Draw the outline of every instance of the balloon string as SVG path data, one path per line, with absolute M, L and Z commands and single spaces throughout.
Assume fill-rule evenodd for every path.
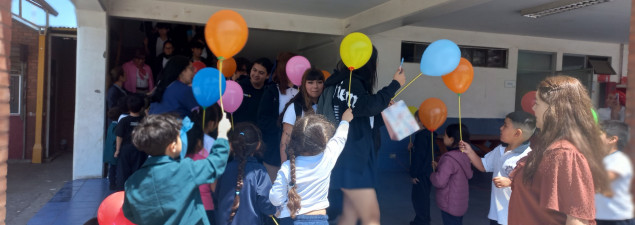
M 231 121 L 231 126 L 233 132 L 234 130 L 234 122 L 233 113 L 230 113 Z
M 458 96 L 458 100 L 459 116 L 459 124 L 460 138 L 461 142 L 463 140 L 462 137 L 462 131 L 461 114 L 461 95 L 459 92 Z
M 410 166 L 412 163 L 412 148 L 410 148 L 409 151 L 409 156 Z M 410 138 L 410 142 L 408 143 L 412 144 L 413 143 L 412 140 L 412 135 L 408 138 Z
M 202 123 L 202 128 L 204 132 L 205 129 L 205 120 L 206 108 L 203 108 Z
M 422 73 L 420 73 L 420 74 L 416 76 L 416 77 L 403 87 L 400 91 L 396 93 L 394 97 L 391 98 L 391 102 L 394 99 L 404 90 L 412 83 L 422 75 Z
M 272 216 L 274 215 L 270 216 L 273 221 L 276 225 L 279 225 L 275 218 Z
M 218 68 L 219 66 L 219 79 L 218 81 L 219 85 L 219 89 L 220 103 L 221 111 L 224 111 L 223 99 L 222 97 L 223 93 L 222 88 L 222 84 L 221 79 L 222 81 L 222 76 L 223 76 L 221 71 L 222 71 L 223 60 L 224 59 L 219 57 L 220 62 Z
M 350 67 L 349 82 L 348 94 L 347 98 L 348 98 L 347 104 L 350 109 L 351 106 L 351 93 L 350 95 L 351 89 L 352 77 L 352 73 L 353 69 L 351 68 Z
M 431 149 L 432 159 L 432 163 L 434 163 L 434 130 L 432 130 L 431 133 Z M 433 168 L 433 172 L 435 171 L 435 167 L 431 167 Z

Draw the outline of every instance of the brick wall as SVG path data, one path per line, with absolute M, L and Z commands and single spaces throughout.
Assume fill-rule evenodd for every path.
M 10 11 L 11 0 L 0 0 L 0 225 L 4 225 L 6 217 L 6 183 L 8 150 L 9 116 L 10 107 L 9 104 L 9 66 L 11 35 L 11 24 L 12 26 Z
M 26 152 L 25 159 L 31 159 L 32 155 L 32 149 L 34 145 L 35 129 L 35 114 L 37 86 L 37 70 L 38 48 L 38 32 L 20 22 L 14 22 L 12 28 L 12 46 L 26 46 L 26 56 L 15 57 L 12 59 L 26 59 L 26 62 L 13 62 L 16 63 L 26 63 L 23 80 L 26 84 L 25 97 L 24 101 L 26 105 L 25 114 L 26 123 L 24 129 L 26 129 L 26 141 L 25 146 Z M 22 149 L 11 149 L 11 154 L 12 158 L 16 158 L 16 156 L 22 157 Z

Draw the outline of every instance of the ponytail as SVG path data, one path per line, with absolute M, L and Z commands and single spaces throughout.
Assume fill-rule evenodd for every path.
M 292 150 L 287 151 L 287 152 L 290 162 L 290 183 L 288 184 L 290 188 L 288 192 L 288 201 L 287 206 L 290 212 L 291 219 L 295 219 L 297 213 L 301 207 L 301 198 L 297 192 L 296 178 L 295 155 L 293 150 Z
M 247 159 L 245 158 L 240 158 L 240 163 L 238 167 L 238 171 L 237 180 L 235 191 L 235 195 L 230 214 L 228 221 L 231 224 L 232 221 L 235 216 L 239 206 L 240 202 L 240 192 L 243 186 L 243 180 L 244 170 L 246 165 Z

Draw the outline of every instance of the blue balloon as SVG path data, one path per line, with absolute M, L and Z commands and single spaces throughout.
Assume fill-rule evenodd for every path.
M 461 56 L 460 48 L 453 42 L 449 40 L 445 39 L 441 39 L 434 42 L 429 45 L 423 53 L 421 58 L 420 69 L 423 74 L 430 76 L 442 76 L 454 71 L 459 64 Z
M 208 67 L 202 69 L 197 72 L 193 79 L 192 84 L 192 89 L 194 96 L 196 100 L 201 106 L 205 108 L 210 106 L 217 102 L 222 94 L 220 94 L 225 92 L 225 77 L 215 68 Z M 219 83 L 220 81 L 222 91 L 219 93 Z

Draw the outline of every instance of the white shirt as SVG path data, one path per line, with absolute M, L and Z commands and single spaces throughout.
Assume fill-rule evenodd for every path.
M 162 62 L 162 68 L 166 68 L 164 67 L 166 66 L 168 61 L 169 61 L 169 59 L 165 57 L 163 57 Z
M 328 194 L 331 172 L 346 143 L 349 126 L 348 122 L 342 120 L 334 135 L 328 142 L 324 151 L 318 155 L 310 156 L 296 156 L 295 164 L 296 170 L 296 184 L 297 192 L 301 199 L 301 207 L 297 215 L 316 210 L 325 209 L 329 206 Z M 290 161 L 286 160 L 282 165 L 269 194 L 269 198 L 272 204 L 277 207 L 281 211 L 279 218 L 290 217 L 290 213 L 287 207 L 289 184 L 290 180 Z
M 632 177 L 632 165 L 627 155 L 620 151 L 618 151 L 608 155 L 603 159 L 603 163 L 607 171 L 611 171 L 616 173 L 620 176 L 610 184 L 614 195 L 611 199 L 600 194 L 596 194 L 595 198 L 596 210 L 596 219 L 605 220 L 624 220 L 633 218 L 633 208 L 632 197 L 630 193 L 630 184 Z
M 278 87 L 279 97 L 279 113 L 280 115 L 283 111 L 286 104 L 298 93 L 298 89 L 292 88 L 287 88 L 286 90 L 286 94 L 282 94 L 280 91 L 280 87 Z
M 512 172 L 516 165 L 518 160 L 526 156 L 531 150 L 528 143 L 521 145 L 515 149 L 505 152 L 506 147 L 499 145 L 495 149 L 488 153 L 481 159 L 486 172 L 493 172 L 493 177 L 497 177 L 501 176 L 509 178 L 509 174 Z M 492 188 L 490 200 L 490 208 L 488 218 L 492 220 L 496 220 L 499 224 L 506 225 L 508 224 L 508 210 L 510 197 L 512 192 L 511 187 L 497 188 L 492 181 L 491 189 Z
M 204 134 L 204 137 L 203 142 L 204 148 L 208 153 L 209 154 L 212 147 L 215 141 L 215 139 L 207 134 Z
M 611 109 L 607 107 L 608 108 L 600 108 L 597 110 L 598 116 L 599 121 L 610 120 L 611 120 Z M 619 115 L 620 121 L 624 122 L 625 120 L 625 107 L 623 106 L 621 106 L 621 111 L 620 109 Z
M 291 125 L 293 126 L 294 125 L 297 118 L 297 114 L 296 116 L 294 105 L 296 103 L 291 103 L 287 109 L 283 116 L 282 123 L 286 123 Z M 315 103 L 312 107 L 315 113 L 316 111 L 317 113 L 317 106 Z M 302 110 L 302 115 L 299 116 L 302 117 L 304 116 L 304 112 Z
M 136 80 L 137 80 L 136 85 L 137 88 L 147 88 L 149 87 L 148 80 L 149 76 L 146 74 L 145 78 L 142 78 L 140 75 L 140 71 L 141 70 L 137 69 Z M 148 71 L 145 72 L 148 73 Z

